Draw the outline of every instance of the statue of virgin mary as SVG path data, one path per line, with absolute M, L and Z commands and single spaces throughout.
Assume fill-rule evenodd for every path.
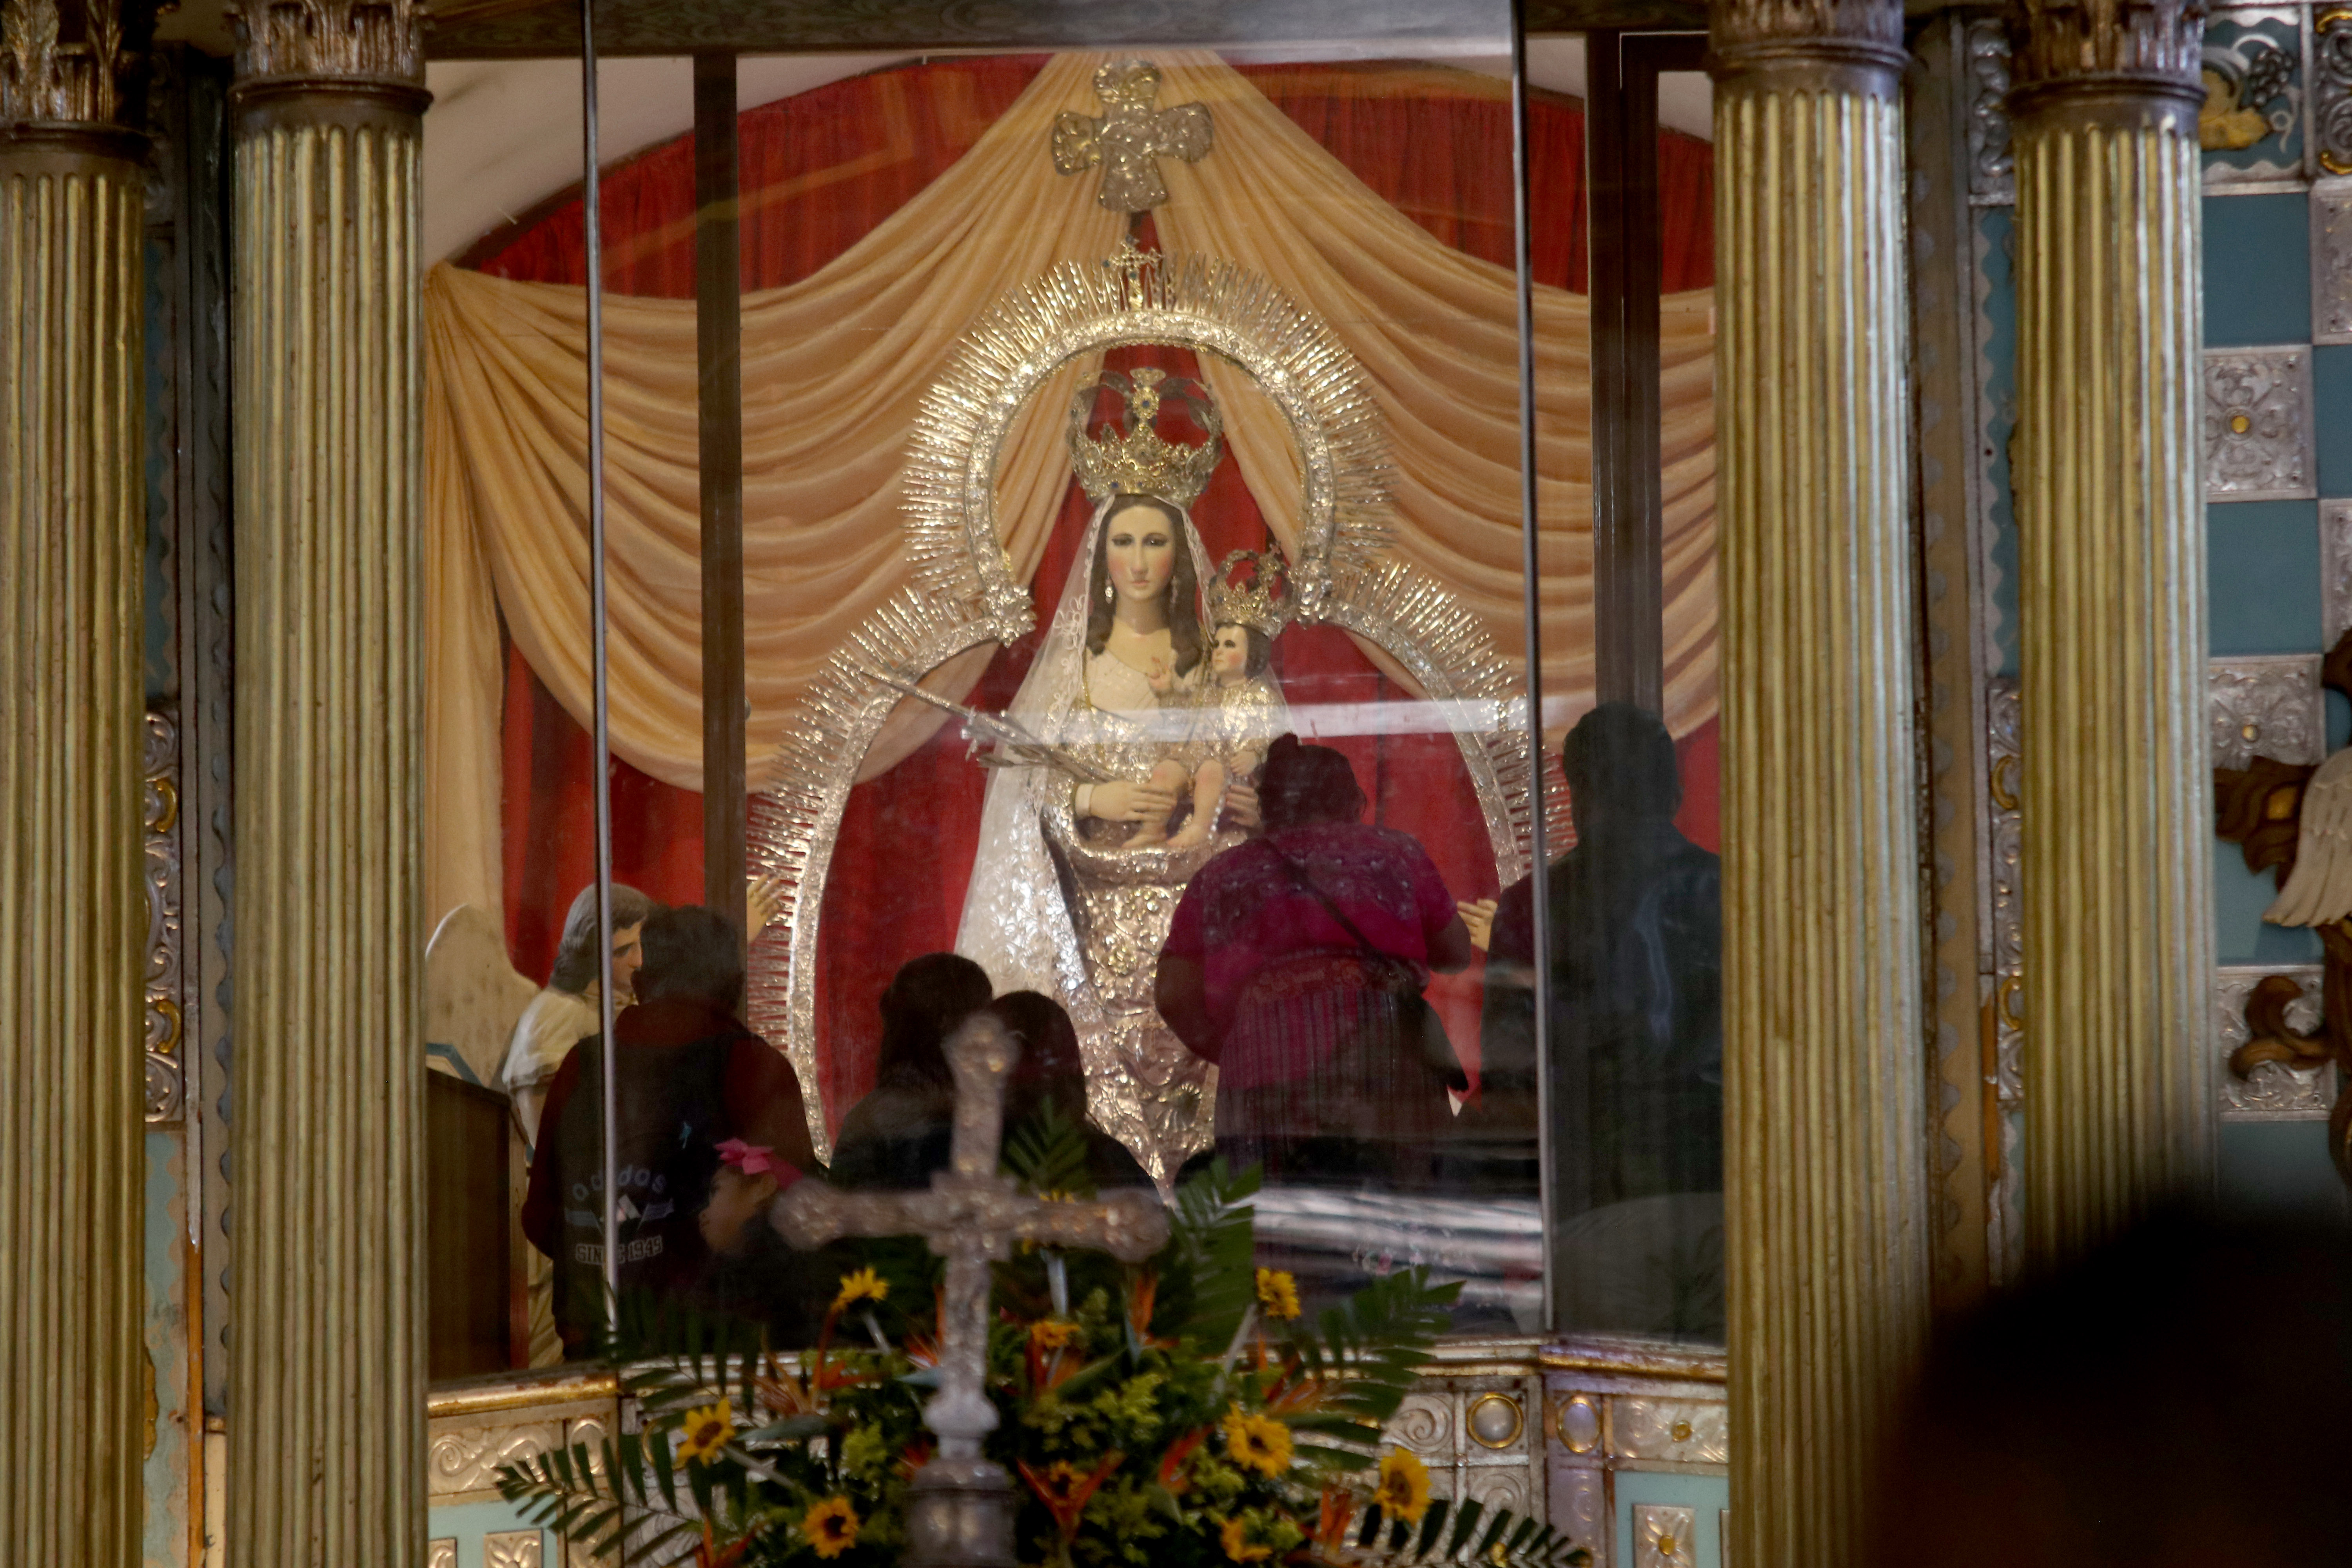
M 999 992 L 1029 988 L 1060 998 L 1078 1028 L 1093 1120 L 1126 1144 L 1163 1185 L 1191 1154 L 1211 1144 L 1215 1071 L 1178 1042 L 1151 1004 L 1158 956 L 1186 882 L 1215 854 L 1241 841 L 1241 832 L 1214 825 L 1207 841 L 1189 847 L 1128 847 L 1139 826 L 1176 807 L 1176 797 L 1147 783 L 1156 764 L 1181 752 L 1190 729 L 1181 709 L 1208 680 L 1201 592 L 1209 564 L 1189 511 L 1222 455 L 1221 422 L 1203 388 L 1144 368 L 1126 378 L 1108 372 L 1099 382 L 1126 396 L 1127 431 L 1087 434 L 1097 386 L 1082 387 L 1070 410 L 1074 468 L 1095 507 L 1045 637 L 1006 715 L 1034 736 L 1090 763 L 1100 783 L 1045 766 L 1000 767 L 990 782 L 956 950 L 983 965 Z M 1209 434 L 1202 445 L 1165 442 L 1155 426 L 1163 400 L 1179 400 Z M 1269 733 L 1287 728 L 1278 687 L 1274 691 Z

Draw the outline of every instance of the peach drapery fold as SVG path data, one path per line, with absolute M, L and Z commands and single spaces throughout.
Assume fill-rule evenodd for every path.
M 972 320 L 1009 289 L 1065 258 L 1097 259 L 1115 247 L 1123 221 L 1096 204 L 1094 176 L 1058 177 L 1047 154 L 1052 118 L 1065 108 L 1094 112 L 1091 56 L 1058 56 L 962 160 L 857 244 L 804 281 L 742 298 L 747 675 L 753 765 L 829 655 L 909 576 L 901 542 L 899 472 L 919 402 Z M 1211 104 L 1217 146 L 1200 165 L 1161 161 L 1171 199 L 1154 214 L 1163 245 L 1240 261 L 1325 317 L 1363 364 L 1388 426 L 1398 552 L 1458 594 L 1515 661 L 1522 640 L 1515 280 L 1509 271 L 1455 251 L 1394 210 L 1214 55 L 1169 52 L 1160 102 Z M 427 276 L 428 915 L 467 902 L 499 908 L 500 620 L 557 701 L 585 726 L 590 715 L 583 291 L 440 268 Z M 701 745 L 697 388 L 693 302 L 605 297 L 610 711 L 615 752 L 656 779 L 698 791 Z M 1663 310 L 1667 721 L 1679 735 L 1714 713 L 1711 342 L 1706 292 L 1668 297 Z M 1590 406 L 1585 300 L 1559 289 L 1537 289 L 1546 693 L 1578 712 L 1591 701 Z M 1034 574 L 1069 479 L 1061 417 L 1089 362 L 1066 367 L 1033 399 L 1008 441 L 998 480 L 1005 545 L 1020 581 Z M 1201 355 L 1244 480 L 1279 538 L 1296 541 L 1297 458 L 1278 414 L 1234 365 Z M 863 771 L 884 772 L 938 726 L 924 709 L 895 716 Z M 982 647 L 927 682 L 959 696 L 975 683 L 992 650 Z
M 1320 314 L 1364 366 L 1387 427 L 1397 552 L 1454 591 L 1517 663 L 1525 640 L 1516 275 L 1444 244 L 1381 198 L 1238 73 L 1211 53 L 1163 53 L 1161 103 L 1205 102 L 1216 125 L 1217 151 L 1197 164 L 1161 163 L 1171 198 L 1153 216 L 1166 247 L 1227 258 L 1264 276 Z M 1711 290 L 1695 290 L 1664 300 L 1661 328 L 1666 721 L 1678 736 L 1712 718 L 1716 700 Z M 1573 716 L 1591 705 L 1593 679 L 1590 339 L 1587 299 L 1561 289 L 1535 288 L 1541 582 L 1546 698 Z M 1267 399 L 1242 395 L 1246 374 L 1228 363 L 1203 355 L 1203 374 L 1219 402 L 1242 473 L 1269 525 L 1287 549 L 1295 542 L 1300 488 L 1287 431 Z

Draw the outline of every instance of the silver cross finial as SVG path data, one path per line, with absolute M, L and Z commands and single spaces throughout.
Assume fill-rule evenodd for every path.
M 1209 109 L 1198 102 L 1160 109 L 1154 107 L 1161 79 L 1158 67 L 1150 61 L 1131 59 L 1103 65 L 1095 74 L 1093 87 L 1106 110 L 1099 118 L 1071 111 L 1058 115 L 1052 136 L 1056 170 L 1066 175 L 1099 165 L 1103 172 L 1097 200 L 1105 208 L 1131 215 L 1164 204 L 1169 194 L 1156 163 L 1160 156 L 1172 155 L 1197 163 L 1212 148 L 1213 126 Z
M 981 1013 L 962 1025 L 945 1045 L 957 1089 L 950 1170 L 935 1174 L 929 1192 L 844 1192 L 814 1178 L 797 1183 L 776 1201 L 772 1223 L 792 1245 L 806 1250 L 845 1236 L 921 1235 L 948 1263 L 940 1331 L 939 1392 L 925 1407 L 925 1422 L 940 1437 L 938 1456 L 918 1472 L 908 1525 L 916 1556 L 940 1563 L 1011 1562 L 1010 1482 L 1001 1468 L 981 1458 L 981 1440 L 999 1423 L 985 1387 L 991 1261 L 1007 1258 L 1015 1240 L 1106 1250 L 1126 1262 L 1141 1262 L 1160 1250 L 1169 1237 L 1168 1215 L 1150 1193 L 1119 1191 L 1091 1204 L 1030 1197 L 997 1171 L 1005 1080 L 1020 1057 L 1020 1044 L 993 1016 Z M 1002 1541 L 996 1523 L 976 1527 L 971 1521 L 1001 1513 Z M 979 1553 L 974 1530 L 991 1538 Z M 975 1511 L 970 1500 L 988 1500 Z

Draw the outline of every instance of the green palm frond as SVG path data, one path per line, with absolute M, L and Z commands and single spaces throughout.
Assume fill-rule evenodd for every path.
M 1151 1329 L 1156 1336 L 1185 1340 L 1219 1352 L 1234 1339 L 1254 1300 L 1254 1209 L 1248 1201 L 1260 1188 L 1260 1173 L 1255 1165 L 1236 1173 L 1220 1158 L 1185 1182 L 1177 1191 L 1169 1245 L 1152 1263 L 1160 1280 Z
M 683 1300 L 635 1291 L 622 1295 L 609 1329 L 600 1329 L 593 1338 L 593 1352 L 618 1368 L 625 1393 L 639 1401 L 648 1422 L 675 1423 L 687 1410 L 728 1396 L 740 1411 L 753 1406 L 753 1376 L 759 1368 L 763 1349 L 758 1327 L 738 1320 L 709 1314 Z
M 1086 1128 L 1048 1100 L 1012 1130 L 1004 1141 L 1001 1163 L 1005 1171 L 1032 1193 L 1092 1197 L 1096 1189 L 1091 1164 L 1091 1147 Z
M 555 1531 L 600 1556 L 616 1552 L 625 1538 L 635 1533 L 632 1550 L 648 1554 L 682 1537 L 699 1534 L 704 1513 L 688 1513 L 677 1496 L 667 1435 L 657 1431 L 643 1436 L 628 1435 L 603 1439 L 593 1450 L 585 1442 L 499 1467 L 495 1476 L 501 1497 L 518 1505 L 526 1521 Z
M 1408 1564 L 1463 1564 L 1476 1568 L 1589 1568 L 1594 1559 L 1589 1549 L 1573 1544 L 1552 1525 L 1498 1508 L 1490 1511 L 1475 1500 L 1463 1502 L 1456 1510 L 1450 1500 L 1433 1500 L 1417 1525 L 1387 1519 L 1377 1504 L 1368 1510 L 1343 1561 L 1373 1568 L 1402 1568 Z
M 1280 1342 L 1305 1375 L 1324 1383 L 1328 1392 L 1318 1410 L 1291 1419 L 1301 1452 L 1339 1470 L 1360 1470 L 1372 1462 L 1381 1428 L 1394 1415 L 1420 1369 L 1433 1359 L 1434 1342 L 1446 1328 L 1461 1283 L 1431 1284 L 1425 1268 L 1417 1267 L 1372 1280 L 1347 1301 L 1289 1326 Z

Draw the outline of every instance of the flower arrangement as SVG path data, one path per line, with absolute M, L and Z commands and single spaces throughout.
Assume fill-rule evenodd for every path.
M 1016 1479 L 1020 1560 L 1049 1568 L 1119 1568 L 1427 1562 L 1581 1565 L 1591 1559 L 1537 1521 L 1433 1499 L 1427 1469 L 1380 1437 L 1444 1323 L 1458 1286 L 1432 1284 L 1420 1268 L 1385 1276 L 1310 1320 L 1290 1275 L 1254 1266 L 1250 1199 L 1257 1178 L 1216 1164 L 1179 1190 L 1168 1247 L 1139 1268 L 1097 1254 L 1031 1249 L 995 1268 L 988 1384 L 1001 1420 L 985 1450 Z M 671 1306 L 625 1301 L 609 1354 L 643 1412 L 643 1431 L 503 1468 L 499 1489 L 531 1518 L 600 1552 L 662 1562 L 690 1552 L 703 1568 L 884 1567 L 904 1552 L 906 1488 L 933 1446 L 920 1410 L 936 1380 L 937 1261 L 919 1243 L 882 1242 L 856 1248 L 812 1351 L 782 1352 L 758 1343 L 756 1332 Z M 1063 1196 L 1085 1193 L 1083 1135 L 1048 1114 L 1009 1140 L 1004 1168 L 1035 1193 Z

